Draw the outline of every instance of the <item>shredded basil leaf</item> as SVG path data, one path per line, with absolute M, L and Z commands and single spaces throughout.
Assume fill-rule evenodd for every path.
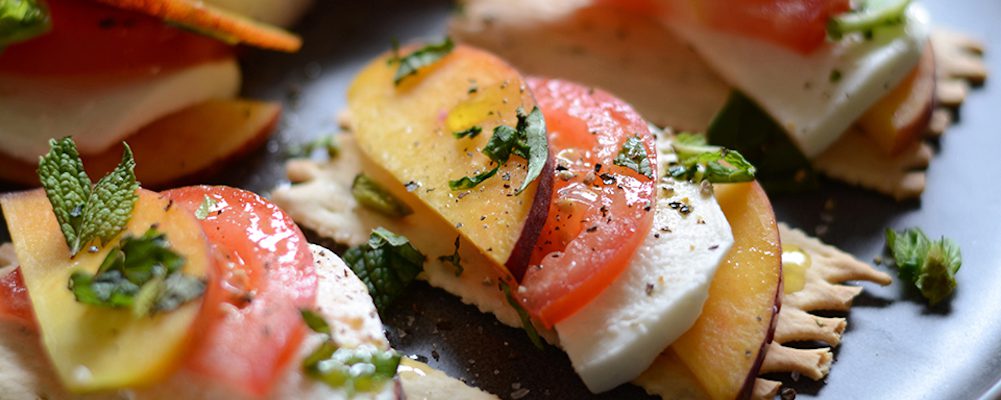
M 401 356 L 393 350 L 380 350 L 368 343 L 352 349 L 340 347 L 332 338 L 329 324 L 317 313 L 307 310 L 300 310 L 305 322 L 313 331 L 327 335 L 327 339 L 303 360 L 302 368 L 308 376 L 332 387 L 345 389 L 350 396 L 358 392 L 370 392 L 378 390 L 387 382 L 392 380 L 396 375 Z
M 463 131 L 453 132 L 453 136 L 458 139 L 469 137 L 467 138 L 474 138 L 478 136 L 482 131 L 482 127 L 478 125 L 475 125 Z
M 717 146 L 710 146 L 705 144 L 705 139 L 699 135 L 687 133 L 680 133 L 672 144 L 679 161 L 668 168 L 668 174 L 677 179 L 692 180 L 697 182 L 706 181 L 713 183 L 727 183 L 751 181 L 755 179 L 756 168 L 751 164 L 738 152 Z
M 0 50 L 6 46 L 31 39 L 51 30 L 51 20 L 48 11 L 41 2 L 34 0 L 0 0 Z
M 642 175 L 646 176 L 652 179 L 654 176 L 646 148 L 638 136 L 633 136 L 628 138 L 620 151 L 613 161 L 614 164 L 631 169 Z
M 860 4 L 853 10 L 832 18 L 828 22 L 827 30 L 829 37 L 835 40 L 839 40 L 846 34 L 858 32 L 869 34 L 876 29 L 903 23 L 906 11 L 912 0 L 862 0 Z
M 71 275 L 68 286 L 77 301 L 83 304 L 112 308 L 128 308 L 138 317 L 175 310 L 185 303 L 201 297 L 205 290 L 206 282 L 182 273 L 181 270 L 185 263 L 184 258 L 170 248 L 166 235 L 151 227 L 142 237 L 127 235 L 108 253 L 96 273 L 92 274 L 82 271 L 76 271 Z
M 40 158 L 38 170 L 39 179 L 51 204 L 57 220 L 72 256 L 94 241 L 99 240 L 102 246 L 106 244 L 123 230 L 130 218 L 138 197 L 137 190 L 139 186 L 134 175 L 135 162 L 130 147 L 125 143 L 121 162 L 114 170 L 93 185 L 84 168 L 75 144 L 71 138 L 67 137 L 59 140 L 50 140 L 50 151 Z
M 394 51 L 394 55 L 389 62 L 396 62 L 400 64 L 394 76 L 394 85 L 398 86 L 407 77 L 417 74 L 420 69 L 433 64 L 451 52 L 454 48 L 454 43 L 450 37 L 446 37 L 443 42 L 435 44 L 429 44 L 405 56 L 400 57 L 397 51 Z
M 894 260 L 901 278 L 913 284 L 932 305 L 939 303 L 951 294 L 956 286 L 955 276 L 962 264 L 962 257 L 958 245 L 950 239 L 943 237 L 936 241 L 931 241 L 920 228 L 911 228 L 900 232 L 890 229 L 886 230 L 886 246 Z
M 388 217 L 395 218 L 401 218 L 413 213 L 413 209 L 390 193 L 383 187 L 366 175 L 360 174 L 355 177 L 352 186 L 352 194 L 358 203 L 365 207 Z
M 325 135 L 306 143 L 290 148 L 286 155 L 291 158 L 307 158 L 311 156 L 320 149 L 331 159 L 336 158 L 340 153 L 340 147 L 334 134 Z
M 540 109 L 536 107 L 526 115 L 522 109 L 517 110 L 518 121 L 515 127 L 501 125 L 494 128 L 493 134 L 481 151 L 486 156 L 494 163 L 496 167 L 472 177 L 466 177 L 449 181 L 449 187 L 453 190 L 471 189 L 496 174 L 500 166 L 506 163 L 513 154 L 528 160 L 528 170 L 525 179 L 515 193 L 520 194 L 540 175 L 548 159 L 548 141 L 545 120 Z
M 500 285 L 502 291 L 503 291 L 508 302 L 515 310 L 517 312 L 522 323 L 523 328 L 534 346 L 541 350 L 545 348 L 541 338 L 536 330 L 529 314 L 513 296 L 510 286 L 506 282 L 501 282 Z
M 396 300 L 416 278 L 422 270 L 427 257 L 412 246 L 407 238 L 380 227 L 373 230 L 367 243 L 348 249 L 344 254 L 342 258 L 345 262 L 366 285 L 377 308 L 382 312 Z
M 781 126 L 756 104 L 742 93 L 733 91 L 723 108 L 713 119 L 706 133 L 708 143 L 737 151 L 756 168 L 755 178 L 770 191 L 798 191 L 812 189 L 817 186 L 817 179 L 807 158 L 792 141 Z
M 443 255 L 438 257 L 438 260 L 444 263 L 448 263 L 452 264 L 455 268 L 455 276 L 460 277 L 464 271 L 459 253 L 460 240 L 460 236 L 457 235 L 454 243 L 455 249 L 452 255 Z

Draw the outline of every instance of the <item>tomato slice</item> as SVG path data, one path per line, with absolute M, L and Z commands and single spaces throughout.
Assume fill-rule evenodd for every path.
M 545 117 L 550 139 L 550 151 L 555 158 L 553 195 L 547 220 L 532 255 L 530 265 L 521 282 L 520 299 L 529 311 L 548 327 L 571 315 L 603 291 L 627 266 L 652 224 L 656 159 L 655 142 L 645 120 L 627 104 L 605 92 L 565 81 L 531 78 L 527 80 Z M 626 141 L 636 137 L 646 152 L 650 176 L 613 163 Z
M 8 273 L 0 277 L 0 319 L 10 319 L 30 325 L 34 326 L 34 315 L 29 297 L 19 266 Z
M 851 7 L 850 0 L 699 0 L 691 1 L 669 0 L 600 0 L 599 3 L 633 12 L 649 15 L 662 15 L 685 18 L 694 17 L 695 21 L 715 29 L 757 38 L 780 45 L 803 54 L 809 53 L 826 43 L 827 25 L 831 17 L 849 11 Z
M 118 76 L 156 73 L 232 56 L 232 47 L 212 38 L 185 31 L 169 25 L 158 19 L 135 12 L 122 10 L 85 0 L 47 0 L 53 30 L 34 39 L 7 47 L 0 55 L 0 71 L 29 75 L 89 75 L 102 74 Z
M 307 240 L 291 218 L 276 206 L 256 194 L 238 189 L 215 186 L 193 186 L 163 192 L 175 204 L 195 212 L 209 198 L 214 204 L 201 223 L 208 238 L 221 258 L 222 271 L 210 282 L 206 295 L 206 304 L 218 304 L 215 299 L 221 299 L 223 306 L 203 310 L 193 328 L 197 334 L 184 367 L 187 371 L 227 385 L 233 389 L 259 396 L 268 393 L 298 350 L 307 328 L 301 320 L 299 309 L 315 305 L 317 278 Z

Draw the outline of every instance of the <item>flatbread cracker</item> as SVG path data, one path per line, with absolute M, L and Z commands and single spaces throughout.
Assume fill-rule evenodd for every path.
M 829 148 L 813 161 L 814 168 L 820 172 L 833 178 L 880 192 L 901 200 L 919 197 L 926 187 L 927 176 L 925 171 L 932 158 L 933 152 L 930 146 L 922 141 L 913 144 L 895 157 L 887 157 L 873 141 L 856 127 L 852 127 Z

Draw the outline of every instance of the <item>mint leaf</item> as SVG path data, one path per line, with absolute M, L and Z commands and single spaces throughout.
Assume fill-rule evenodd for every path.
M 205 195 L 203 201 L 195 211 L 195 217 L 199 220 L 204 220 L 208 217 L 211 212 L 213 207 L 217 204 L 216 201 L 211 198 L 207 195 Z
M 77 301 L 83 304 L 111 308 L 129 308 L 138 317 L 173 310 L 188 302 L 198 298 L 204 293 L 206 282 L 180 272 L 185 263 L 184 258 L 171 249 L 165 235 L 151 228 L 139 238 L 128 234 L 107 255 L 96 273 L 92 274 L 82 271 L 75 271 L 69 279 L 68 286 Z
M 379 184 L 364 174 L 359 174 L 354 178 L 351 189 L 353 196 L 359 204 L 369 209 L 377 212 L 391 218 L 399 218 L 404 217 L 413 213 L 413 209 L 394 196 Z
M 518 120 L 515 127 L 501 125 L 494 128 L 493 134 L 481 152 L 497 165 L 494 169 L 484 172 L 472 177 L 466 177 L 456 180 L 450 180 L 449 187 L 453 190 L 471 189 L 496 174 L 500 166 L 506 163 L 513 154 L 528 160 L 528 169 L 525 179 L 517 190 L 515 194 L 519 194 L 526 189 L 528 185 L 540 175 L 548 159 L 548 141 L 545 120 L 540 109 L 536 106 L 528 115 L 522 109 L 517 110 L 517 116 Z
M 869 35 L 876 29 L 903 23 L 906 11 L 912 0 L 862 0 L 853 10 L 830 19 L 827 26 L 828 36 L 835 40 L 841 39 L 844 35 L 857 32 Z
M 331 333 L 331 329 L 329 325 L 320 314 L 314 311 L 301 308 L 300 313 L 307 326 L 313 331 L 319 333 L 330 335 Z
M 705 145 L 705 139 L 693 134 L 681 133 L 672 144 L 678 158 L 677 162 L 672 164 L 668 169 L 668 174 L 677 179 L 692 180 L 697 182 L 706 181 L 713 183 L 726 183 L 751 181 L 755 179 L 756 168 L 736 151 L 716 146 Z
M 939 303 L 951 294 L 956 286 L 955 276 L 962 264 L 962 258 L 960 248 L 951 240 L 944 237 L 937 241 L 930 241 L 920 228 L 910 228 L 898 233 L 890 228 L 886 230 L 887 247 L 897 267 L 901 278 L 913 284 L 932 305 Z
M 407 238 L 380 227 L 373 230 L 367 243 L 348 249 L 344 254 L 342 258 L 345 262 L 366 285 L 377 308 L 382 312 L 397 299 L 416 278 L 418 274 L 422 271 L 426 256 L 413 247 Z
M 628 138 L 613 161 L 613 164 L 625 167 L 633 170 L 640 174 L 652 179 L 654 177 L 652 169 L 645 146 L 637 136 L 633 136 Z
M 817 180 L 809 161 L 789 137 L 783 127 L 773 120 L 770 116 L 748 97 L 734 90 L 730 95 L 725 105 L 714 117 L 706 131 L 706 136 L 710 144 L 738 151 L 748 162 L 756 167 L 755 177 L 768 191 L 794 191 L 810 189 L 817 186 Z
M 40 157 L 38 171 L 40 181 L 51 204 L 58 223 L 72 255 L 76 254 L 86 242 L 81 240 L 81 227 L 83 220 L 83 210 L 90 196 L 91 188 L 91 182 L 84 168 L 75 144 L 71 138 L 67 137 L 59 140 L 50 140 L 50 151 L 45 155 Z
M 370 392 L 378 390 L 387 382 L 392 380 L 396 375 L 401 358 L 400 354 L 391 349 L 381 350 L 371 345 L 365 344 L 353 349 L 340 347 L 333 339 L 330 326 L 318 312 L 302 309 L 300 312 L 305 323 L 314 332 L 324 334 L 328 337 L 303 359 L 302 367 L 306 375 L 331 387 L 345 389 L 350 397 L 357 392 Z
M 429 44 L 403 57 L 398 57 L 396 50 L 390 62 L 398 62 L 399 66 L 394 77 L 394 85 L 398 85 L 406 78 L 416 74 L 420 69 L 433 64 L 451 52 L 454 48 L 454 43 L 450 37 L 446 37 L 443 42 L 436 44 Z
M 340 153 L 340 147 L 336 139 L 334 134 L 329 134 L 300 145 L 292 147 L 288 150 L 286 155 L 291 158 L 309 158 L 315 152 L 322 149 L 326 155 L 331 159 L 336 158 Z
M 134 172 L 135 163 L 131 149 L 128 145 L 124 143 L 124 150 L 121 162 L 113 171 L 99 180 L 92 190 L 86 204 L 83 209 L 83 222 L 81 226 L 81 237 L 84 245 L 88 243 L 93 239 L 99 239 L 102 246 L 106 244 L 119 233 L 123 230 L 130 218 L 138 197 L 137 191 L 139 187 Z
M 523 328 L 533 344 L 539 349 L 544 349 L 544 345 L 541 338 L 536 330 L 528 312 L 517 301 L 512 294 L 510 286 L 506 282 L 501 282 L 500 285 L 502 291 L 503 291 L 508 302 L 515 310 L 517 312 L 522 323 Z
M 28 40 L 44 33 L 51 29 L 51 21 L 48 11 L 43 4 L 36 0 L 0 0 L 0 49 L 8 45 Z

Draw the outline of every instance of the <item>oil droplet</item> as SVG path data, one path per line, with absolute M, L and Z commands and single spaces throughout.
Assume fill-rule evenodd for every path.
M 805 275 L 806 271 L 810 266 L 812 261 L 810 255 L 796 245 L 788 244 L 783 244 L 782 262 L 784 283 L 784 293 L 788 294 L 796 292 L 804 288 L 806 279 Z

